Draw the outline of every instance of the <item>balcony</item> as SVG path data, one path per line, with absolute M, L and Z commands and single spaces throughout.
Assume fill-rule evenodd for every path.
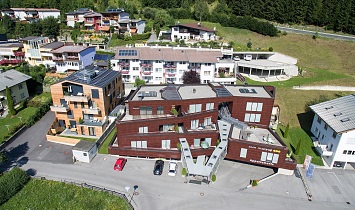
M 176 65 L 169 64 L 165 64 L 166 65 L 163 67 L 168 68 L 176 69 Z
M 122 67 L 129 67 L 130 65 L 130 63 L 128 62 L 121 62 L 118 64 Z
M 90 114 L 99 115 L 101 111 L 100 109 L 96 108 L 82 108 L 82 110 L 84 113 L 85 114 Z
M 153 73 L 150 71 L 144 71 L 143 74 L 146 75 L 151 75 Z
M 325 156 L 329 157 L 327 156 L 332 156 L 333 152 L 332 151 L 328 151 L 327 149 L 327 145 L 323 145 L 319 144 L 315 147 L 317 151 L 321 156 Z
M 102 126 L 108 121 L 104 120 L 94 119 L 96 118 L 92 119 L 84 119 L 82 123 L 81 124 L 81 125 L 92 126 Z
M 79 60 L 79 57 L 77 56 L 66 56 L 66 59 L 64 60 Z
M 175 77 L 175 74 L 170 73 L 166 74 L 169 76 L 167 77 Z
M 51 106 L 50 107 L 51 111 L 56 112 L 61 112 L 66 113 L 69 109 L 70 108 L 66 106 L 62 106 L 55 105 Z
M 24 52 L 16 51 L 14 53 L 15 56 L 20 57 L 24 57 L 25 55 L 25 53 Z
M 63 57 L 59 57 L 53 56 L 52 60 L 53 58 L 53 61 L 63 61 Z
M 0 61 L 0 65 L 14 64 L 18 64 L 23 62 L 23 60 L 8 60 L 4 59 Z
M 129 74 L 129 71 L 127 70 L 122 70 L 121 73 L 124 74 Z
M 64 98 L 66 101 L 81 102 L 88 102 L 91 98 L 91 96 L 89 95 L 81 95 L 77 94 L 79 95 L 65 95 Z

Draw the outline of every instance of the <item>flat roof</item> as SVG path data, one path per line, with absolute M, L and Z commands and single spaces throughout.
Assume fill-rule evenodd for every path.
M 86 47 L 84 46 L 77 46 L 71 45 L 69 46 L 63 46 L 54 50 L 50 51 L 53 53 L 58 53 L 69 52 L 78 53 L 87 49 L 91 47 L 95 47 L 93 46 Z
M 63 42 L 54 42 L 47 44 L 41 47 L 41 48 L 52 49 L 56 49 L 60 47 L 64 46 L 65 43 Z
M 87 152 L 97 143 L 93 142 L 92 142 L 84 140 L 80 140 L 73 148 L 72 150 L 75 150 Z
M 178 91 L 182 99 L 191 99 L 208 98 L 217 97 L 215 92 L 214 92 L 210 86 L 206 85 L 189 85 L 187 86 L 180 86 L 180 89 L 179 87 Z
M 351 94 L 346 96 L 338 98 L 310 106 L 310 107 L 320 118 L 324 120 L 326 124 L 332 128 L 335 132 L 339 133 L 347 131 L 354 130 L 355 128 L 355 94 Z
M 279 146 L 283 146 L 273 134 L 268 129 L 258 128 L 251 128 L 244 130 L 240 130 L 239 128 L 233 127 L 233 129 L 230 137 L 234 139 L 239 139 L 253 142 L 258 143 L 273 145 Z M 250 136 L 247 138 L 241 138 L 243 135 L 243 137 Z
M 167 86 L 161 85 L 162 86 L 152 85 L 143 85 L 145 86 L 141 86 L 137 93 L 136 93 L 132 99 L 132 101 L 137 101 L 154 100 L 164 100 L 161 96 L 160 90 Z M 148 94 L 144 94 L 144 96 L 142 97 L 138 95 L 142 95 L 139 93 L 150 93 L 154 92 L 157 94 L 150 94 L 148 97 Z
M 230 93 L 234 96 L 245 97 L 266 98 L 271 98 L 270 94 L 267 92 L 263 86 L 240 86 L 224 85 L 225 89 L 227 89 L 229 93 Z
M 254 59 L 250 61 L 243 61 L 245 60 L 237 61 L 237 65 L 239 66 L 251 68 L 257 68 L 269 70 L 284 68 L 285 66 L 289 66 L 290 64 L 279 62 L 274 61 L 265 59 L 261 59 L 255 60 Z

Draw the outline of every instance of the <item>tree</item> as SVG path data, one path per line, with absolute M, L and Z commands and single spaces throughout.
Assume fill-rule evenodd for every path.
M 12 96 L 9 88 L 8 87 L 7 85 L 6 87 L 6 94 L 7 104 L 9 111 L 10 114 L 12 115 L 16 115 L 16 110 L 14 109 L 14 105 Z
M 209 9 L 207 4 L 206 1 L 202 0 L 196 0 L 195 3 L 194 7 L 194 11 L 195 19 L 200 20 L 198 21 L 206 20 L 209 15 Z
M 284 137 L 287 138 L 288 138 L 289 128 L 289 123 L 288 123 L 285 129 L 284 133 Z
M 140 79 L 140 78 L 137 77 L 135 80 L 134 87 L 139 87 L 141 85 L 145 85 L 145 81 Z
M 60 27 L 58 21 L 58 19 L 57 19 L 52 16 L 46 18 L 41 21 L 40 22 L 42 26 L 42 34 L 51 38 L 55 38 L 56 39 L 58 35 L 59 37 Z
M 297 155 L 299 155 L 301 147 L 301 140 L 299 140 L 296 148 L 295 153 Z
M 252 43 L 250 38 L 247 44 L 247 46 L 250 50 L 252 47 Z
M 200 75 L 195 71 L 189 70 L 191 71 L 185 71 L 182 78 L 183 80 L 183 84 L 200 84 L 200 82 L 201 84 Z
M 4 152 L 0 152 L 0 163 L 5 162 L 8 160 L 6 154 Z

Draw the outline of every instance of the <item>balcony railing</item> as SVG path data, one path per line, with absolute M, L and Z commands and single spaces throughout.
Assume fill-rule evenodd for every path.
M 118 64 L 122 67 L 129 67 L 130 65 L 130 63 L 128 62 L 121 62 Z
M 169 76 L 167 77 L 175 77 L 175 74 L 170 73 L 166 74 Z
M 124 74 L 129 74 L 129 71 L 127 70 L 122 70 L 121 73 Z
M 51 111 L 56 112 L 62 112 L 66 113 L 69 109 L 70 108 L 66 106 L 62 106 L 52 105 L 54 106 L 50 106 Z
M 322 156 L 332 156 L 333 152 L 332 151 L 328 151 L 327 149 L 327 145 L 322 145 L 318 144 L 318 146 L 316 148 L 317 152 Z
M 91 96 L 89 95 L 65 95 L 64 98 L 66 101 L 81 102 L 88 102 L 91 98 Z
M 52 60 L 53 58 L 53 61 L 62 61 L 63 59 L 63 57 L 59 57 L 53 56 Z
M 143 74 L 146 75 L 151 75 L 153 73 L 150 71 L 144 71 Z
M 96 115 L 100 114 L 101 110 L 97 108 L 83 108 L 82 111 L 86 114 L 92 114 Z
M 79 57 L 77 56 L 66 56 L 66 60 L 79 60 Z
M 176 65 L 165 64 L 164 68 L 165 67 L 166 68 L 170 68 L 175 69 L 176 67 Z
M 151 63 L 141 63 L 141 66 L 144 67 L 152 67 L 153 64 Z
M 24 57 L 25 55 L 25 53 L 23 52 L 16 51 L 15 50 L 14 55 L 20 57 Z
M 0 65 L 9 64 L 18 64 L 23 62 L 23 60 L 8 60 L 4 59 L 0 61 Z

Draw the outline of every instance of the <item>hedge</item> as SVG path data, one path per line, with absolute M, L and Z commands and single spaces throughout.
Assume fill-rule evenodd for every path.
M 50 110 L 50 106 L 52 103 L 51 99 L 43 102 L 44 101 L 31 100 L 28 104 L 28 106 L 35 107 L 37 108 L 36 112 L 34 113 L 32 117 L 27 120 L 26 125 L 30 127 L 31 126 L 33 125 L 40 119 Z
M 133 41 L 140 40 L 146 40 L 150 38 L 151 33 L 149 31 L 148 33 L 138 34 L 132 34 L 132 39 Z
M 13 196 L 19 191 L 23 188 L 30 179 L 30 178 L 26 173 L 26 172 L 19 168 L 15 167 L 10 171 L 3 174 L 5 175 L 0 176 L 0 205 L 1 205 L 11 198 Z

